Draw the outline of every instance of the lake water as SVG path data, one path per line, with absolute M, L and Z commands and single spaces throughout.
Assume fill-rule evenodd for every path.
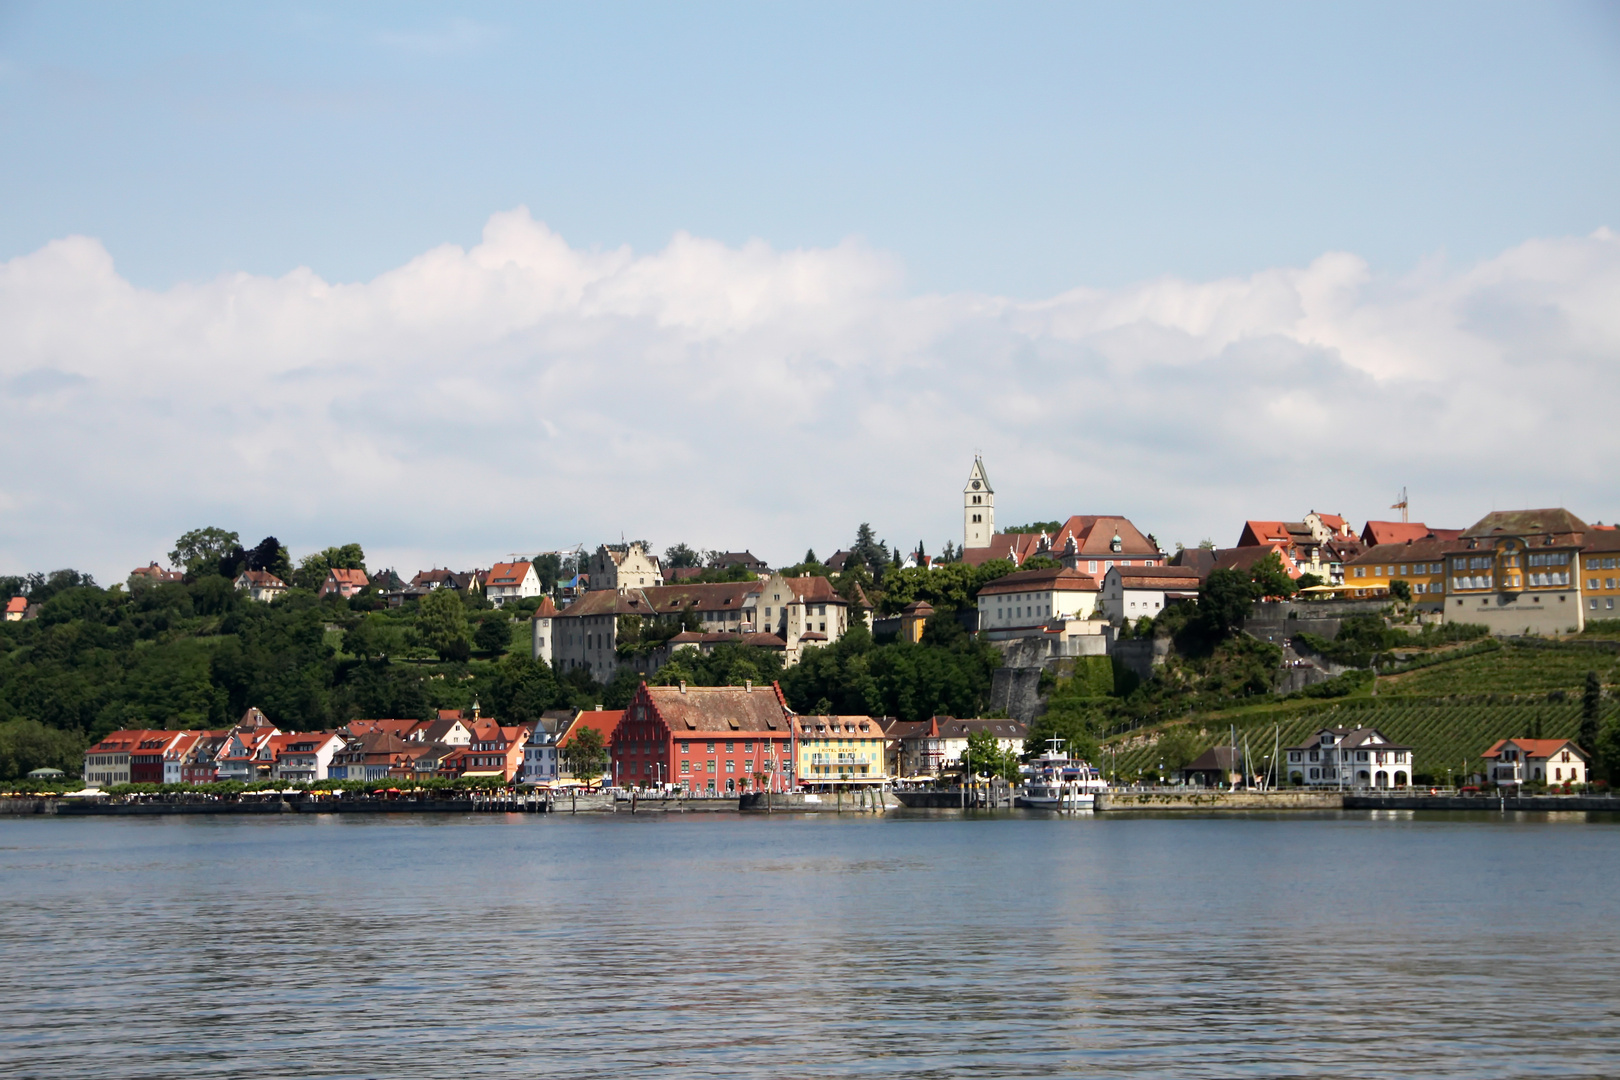
M 0 1074 L 9 1077 L 616 1077 L 652 1070 L 667 1076 L 798 1077 L 1602 1076 L 1620 1072 L 1620 823 L 1526 815 L 1514 819 L 1353 814 L 1281 819 L 909 815 L 883 818 L 644 814 L 607 817 L 0 819 Z

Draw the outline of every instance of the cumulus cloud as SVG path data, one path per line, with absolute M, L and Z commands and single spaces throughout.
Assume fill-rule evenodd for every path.
M 1463 526 L 1493 507 L 1560 503 L 1591 519 L 1613 520 L 1620 367 L 1620 241 L 1613 233 L 1533 241 L 1464 269 L 1428 264 L 1401 278 L 1379 276 L 1354 255 L 1328 252 L 1310 265 L 1209 282 L 1164 280 L 1038 299 L 908 293 L 899 259 L 853 241 L 828 249 L 781 251 L 757 241 L 736 248 L 683 233 L 658 253 L 577 250 L 521 209 L 492 216 L 478 246 L 436 248 L 367 283 L 330 283 L 303 269 L 275 279 L 243 274 L 151 292 L 129 284 L 97 240 L 71 236 L 0 265 L 0 448 L 0 573 L 75 564 L 116 580 L 192 526 L 219 523 L 252 540 L 272 532 L 299 551 L 358 539 L 378 566 L 485 565 L 505 554 L 626 537 L 744 548 L 781 562 L 847 543 L 862 520 L 896 543 L 960 540 L 959 490 L 975 449 L 985 453 L 1003 523 L 1084 512 L 1126 513 L 1164 540 L 1233 542 L 1244 517 L 1294 517 L 1311 508 L 1377 518 L 1405 484 L 1423 520 Z

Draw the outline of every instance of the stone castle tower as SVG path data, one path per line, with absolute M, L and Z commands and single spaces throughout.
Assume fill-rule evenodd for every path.
M 994 494 L 980 457 L 976 455 L 968 480 L 963 490 L 964 508 L 964 549 L 988 548 L 995 532 L 994 517 Z

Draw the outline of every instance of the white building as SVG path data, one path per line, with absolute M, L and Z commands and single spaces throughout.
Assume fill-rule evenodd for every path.
M 1584 784 L 1587 780 L 1588 754 L 1571 741 L 1560 739 L 1504 739 L 1497 742 L 1482 755 L 1486 762 L 1486 779 L 1499 786 L 1518 786 L 1525 783 L 1564 784 Z
M 1113 625 L 1133 626 L 1140 617 L 1157 618 L 1170 600 L 1196 599 L 1200 584 L 1197 572 L 1191 568 L 1172 566 L 1114 565 L 1104 574 L 1099 599 L 1100 609 Z
M 234 581 L 235 588 L 240 591 L 246 591 L 251 599 L 260 602 L 270 602 L 286 592 L 288 587 L 281 579 L 266 571 L 244 570 Z
M 494 606 L 499 607 L 508 601 L 539 596 L 541 591 L 538 575 L 529 561 L 510 563 L 496 563 L 488 573 L 485 583 L 485 596 Z
M 556 736 L 537 725 L 524 747 L 522 764 L 517 779 L 518 783 L 537 784 L 553 784 L 559 779 L 560 753 Z
M 657 557 L 647 552 L 640 543 L 633 542 L 621 547 L 600 546 L 587 562 L 591 590 L 621 590 L 663 585 L 663 574 Z
M 532 655 L 535 660 L 550 664 L 559 655 L 556 646 L 556 620 L 560 612 L 548 595 L 542 599 L 541 603 L 531 617 Z
M 1322 728 L 1306 743 L 1286 748 L 1286 776 L 1288 781 L 1318 788 L 1401 788 L 1411 785 L 1413 757 L 1410 747 L 1392 743 L 1374 728 Z
M 329 769 L 334 755 L 344 747 L 346 741 L 334 733 L 323 732 L 319 733 L 297 733 L 276 737 L 271 744 L 276 747 L 271 777 L 276 780 L 309 782 L 329 779 Z
M 997 579 L 980 589 L 977 598 L 980 631 L 995 640 L 1043 633 L 1048 625 L 1056 620 L 1087 620 L 1097 608 L 1100 589 L 1095 577 L 1074 569 L 1061 567 L 1014 572 Z

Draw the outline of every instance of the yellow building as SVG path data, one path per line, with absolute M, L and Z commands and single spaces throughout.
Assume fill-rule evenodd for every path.
M 1455 547 L 1457 543 L 1432 537 L 1401 543 L 1380 544 L 1367 549 L 1344 564 L 1344 582 L 1335 591 L 1338 596 L 1351 599 L 1388 598 L 1392 580 L 1407 581 L 1414 607 L 1439 610 L 1444 603 L 1446 592 L 1446 561 L 1448 549 Z
M 1529 510 L 1492 512 L 1448 545 L 1445 621 L 1486 625 L 1497 635 L 1577 633 L 1584 625 L 1579 559 L 1590 531 L 1586 524 L 1561 507 Z
M 878 721 L 868 716 L 818 716 L 793 717 L 797 746 L 796 776 L 800 785 L 814 787 L 884 784 L 888 779 L 885 769 L 885 734 Z
M 1585 534 L 1586 543 L 1581 552 L 1581 586 L 1585 620 L 1603 620 L 1620 618 L 1620 530 L 1609 528 L 1594 528 Z

